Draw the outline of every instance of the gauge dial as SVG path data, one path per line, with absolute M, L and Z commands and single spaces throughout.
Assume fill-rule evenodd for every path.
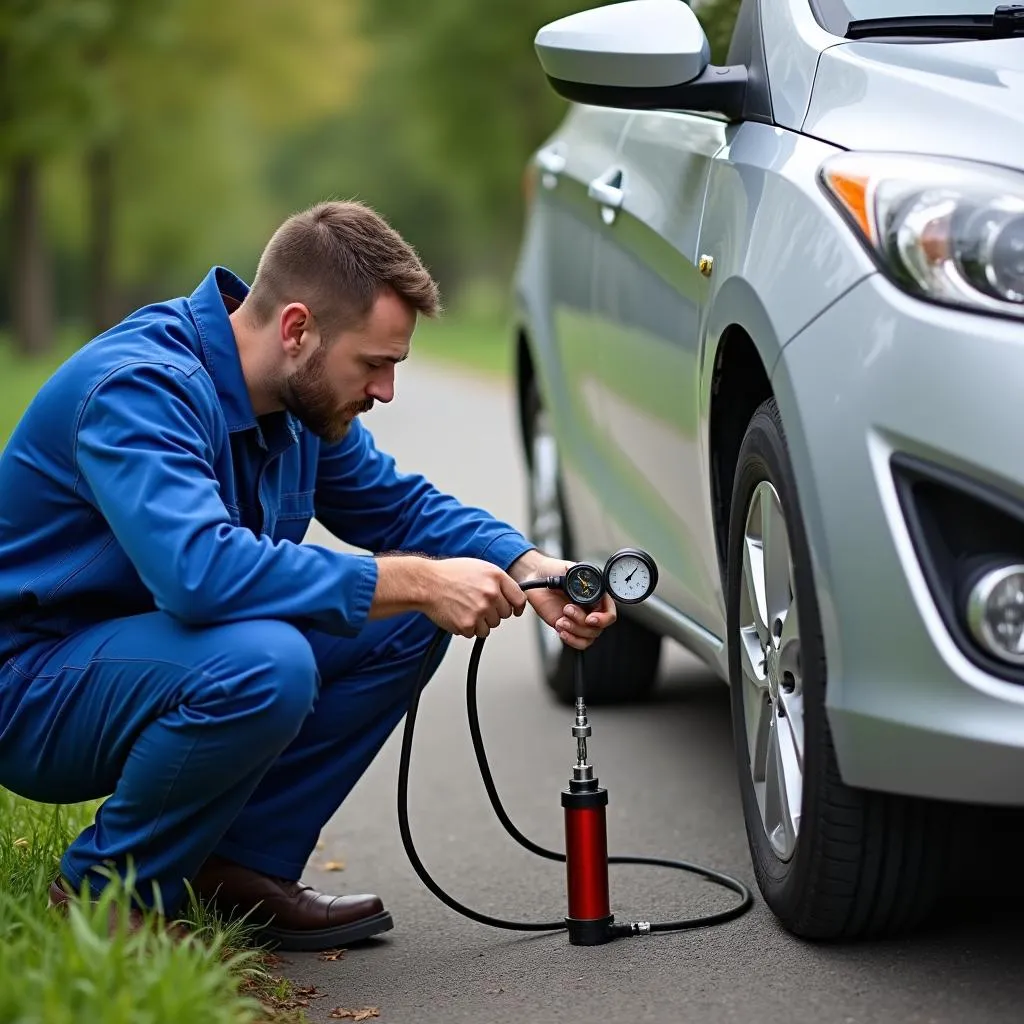
M 566 572 L 565 589 L 567 594 L 574 603 L 584 606 L 594 604 L 600 600 L 604 591 L 604 583 L 601 571 L 594 566 L 584 563 L 576 563 Z
M 605 584 L 617 602 L 625 604 L 635 604 L 647 599 L 656 587 L 658 577 L 657 568 L 653 560 L 647 553 L 637 549 L 626 549 L 617 553 L 610 558 L 605 569 Z

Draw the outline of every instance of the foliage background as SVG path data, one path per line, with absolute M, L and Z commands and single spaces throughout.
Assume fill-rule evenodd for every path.
M 440 281 L 450 306 L 482 280 L 504 290 L 522 229 L 521 178 L 528 156 L 556 126 L 566 105 L 547 85 L 533 51 L 533 35 L 545 22 L 594 4 L 591 0 L 433 0 L 428 4 L 407 0 L 153 0 L 5 0 L 0 7 L 0 258 L 0 325 L 21 351 L 48 350 L 60 324 L 72 324 L 82 340 L 144 302 L 190 290 L 212 263 L 224 263 L 249 278 L 263 243 L 284 216 L 325 197 L 358 197 L 376 206 L 413 242 Z M 696 9 L 722 62 L 739 0 L 705 0 Z

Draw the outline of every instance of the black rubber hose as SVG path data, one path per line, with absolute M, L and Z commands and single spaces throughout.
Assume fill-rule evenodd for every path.
M 408 808 L 408 788 L 413 734 L 421 693 L 426 681 L 427 670 L 447 632 L 440 627 L 431 642 L 424 657 L 423 666 L 412 693 L 404 730 L 400 760 L 398 786 L 398 813 L 400 833 L 407 854 L 414 869 L 427 888 L 442 902 L 463 916 L 483 924 L 502 929 L 525 931 L 552 931 L 566 928 L 563 921 L 539 924 L 506 921 L 480 913 L 460 903 L 443 890 L 428 873 L 415 848 L 410 831 Z
M 439 628 L 424 657 L 423 664 L 412 693 L 403 735 L 398 784 L 398 812 L 400 832 L 410 863 L 427 888 L 442 902 L 460 914 L 485 925 L 509 930 L 530 931 L 549 931 L 566 930 L 565 922 L 512 922 L 480 913 L 460 903 L 443 890 L 428 873 L 414 846 L 409 825 L 408 790 L 413 735 L 420 697 L 426 682 L 428 668 L 446 632 Z M 487 759 L 480 728 L 477 701 L 477 685 L 479 664 L 485 639 L 477 638 L 471 655 L 467 677 L 467 711 L 470 731 L 480 773 L 492 807 L 500 822 L 513 839 L 527 850 L 543 858 L 564 863 L 565 854 L 543 848 L 522 834 L 508 816 L 500 800 Z M 752 894 L 742 882 L 724 873 L 684 861 L 663 858 L 619 855 L 608 857 L 608 864 L 648 865 L 686 871 L 701 876 L 738 894 L 741 902 L 724 911 L 700 917 L 650 924 L 650 932 L 668 932 L 720 924 L 738 917 L 752 907 Z M 612 925 L 612 934 L 625 935 L 637 933 L 630 924 Z M 521 585 L 524 590 L 550 586 L 550 580 L 537 580 Z

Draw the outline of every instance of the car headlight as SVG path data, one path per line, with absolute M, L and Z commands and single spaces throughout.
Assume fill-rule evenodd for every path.
M 921 297 L 972 309 L 1024 318 L 1024 175 L 992 166 L 936 158 L 862 153 L 845 153 L 828 159 L 821 168 L 821 182 L 883 265 L 900 285 Z

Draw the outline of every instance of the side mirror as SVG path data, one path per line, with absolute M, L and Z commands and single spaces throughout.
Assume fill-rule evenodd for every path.
M 717 67 L 710 64 L 710 46 L 699 20 L 684 0 L 628 0 L 577 13 L 543 26 L 534 39 L 540 63 L 554 90 L 570 101 L 593 105 L 633 109 L 717 110 L 733 118 L 741 117 L 747 81 L 746 67 Z

